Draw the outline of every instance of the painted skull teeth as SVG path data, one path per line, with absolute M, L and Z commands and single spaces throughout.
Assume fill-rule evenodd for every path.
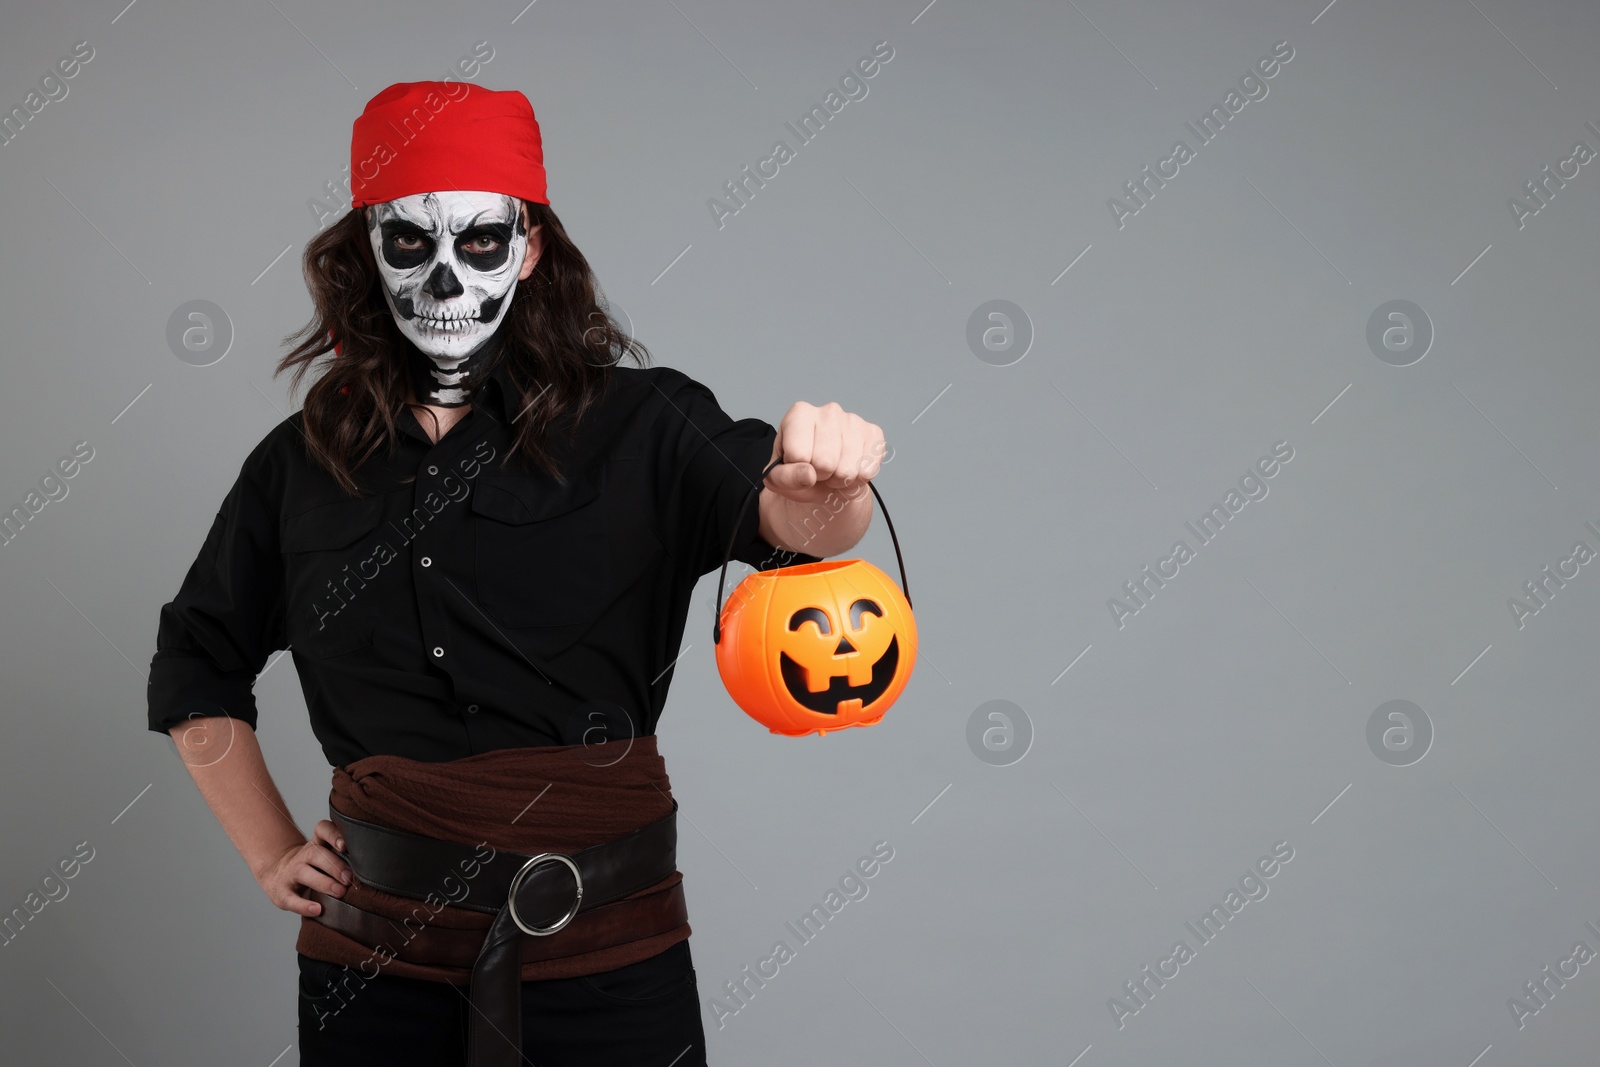
M 467 329 L 476 319 L 465 316 L 454 318 L 435 318 L 418 315 L 412 320 L 428 329 L 448 331 L 459 331 Z

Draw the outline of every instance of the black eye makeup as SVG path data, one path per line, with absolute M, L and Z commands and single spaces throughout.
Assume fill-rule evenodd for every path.
M 468 228 L 456 237 L 456 247 L 462 259 L 476 269 L 483 271 L 493 271 L 504 265 L 507 260 L 513 232 L 510 225 L 502 223 L 481 223 Z
M 426 263 L 431 256 L 434 248 L 433 238 L 412 224 L 395 220 L 387 220 L 381 223 L 381 246 L 385 261 L 392 267 L 398 270 L 412 269 Z

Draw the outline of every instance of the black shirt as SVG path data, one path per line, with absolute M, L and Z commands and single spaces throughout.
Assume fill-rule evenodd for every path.
M 257 726 L 253 681 L 276 650 L 291 650 L 315 733 L 332 767 L 380 753 L 440 762 L 504 747 L 586 743 L 654 734 L 682 643 L 690 599 L 699 577 L 720 567 L 738 513 L 770 459 L 776 428 L 758 418 L 730 419 L 708 388 L 672 367 L 617 367 L 611 388 L 583 415 L 571 445 L 552 440 L 567 486 L 516 459 L 504 470 L 515 391 L 502 370 L 485 380 L 468 414 L 433 444 L 408 409 L 398 418 L 403 432 L 393 457 L 381 449 L 355 472 L 367 493 L 351 499 L 309 457 L 298 411 L 272 430 L 247 457 L 175 599 L 162 607 L 148 687 L 148 728 L 161 733 L 191 717 L 227 715 Z M 757 501 L 750 501 L 732 556 L 761 570 L 822 558 L 773 548 L 760 537 Z M 713 655 L 708 616 L 703 639 L 691 636 L 692 654 Z

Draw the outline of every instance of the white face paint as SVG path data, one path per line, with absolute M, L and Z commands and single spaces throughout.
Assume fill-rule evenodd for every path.
M 388 303 L 402 334 L 434 362 L 441 387 L 447 392 L 453 378 L 466 378 L 463 362 L 496 332 L 509 306 L 529 241 L 517 200 L 506 194 L 470 191 L 443 191 L 412 195 L 370 206 L 369 235 Z

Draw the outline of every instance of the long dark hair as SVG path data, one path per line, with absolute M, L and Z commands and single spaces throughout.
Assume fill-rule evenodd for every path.
M 297 389 L 321 356 L 332 353 L 302 403 L 303 425 L 310 455 L 352 497 L 362 494 L 354 471 L 382 447 L 392 452 L 398 445 L 397 419 L 409 393 L 408 369 L 393 354 L 402 338 L 381 289 L 381 280 L 368 238 L 363 209 L 354 209 L 308 242 L 301 263 L 315 311 L 306 326 L 283 339 L 297 345 L 279 361 L 273 376 L 294 369 L 290 390 Z M 524 201 L 531 227 L 542 226 L 543 250 L 531 276 L 521 282 L 497 331 L 503 350 L 500 357 L 519 395 L 511 400 L 515 412 L 511 452 L 565 482 L 549 447 L 555 433 L 569 439 L 581 417 L 608 388 L 617 363 L 630 356 L 643 367 L 651 354 L 612 318 L 591 268 L 548 205 Z

